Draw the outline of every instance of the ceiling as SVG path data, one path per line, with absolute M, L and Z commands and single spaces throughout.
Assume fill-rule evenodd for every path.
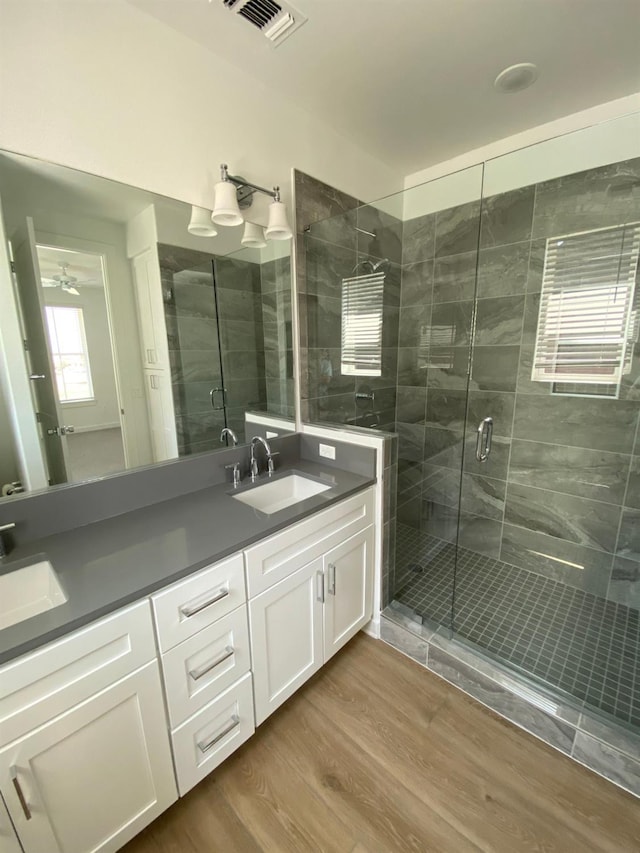
M 64 263 L 67 267 L 66 272 L 67 276 L 78 278 L 77 286 L 79 290 L 83 287 L 104 287 L 102 260 L 100 255 L 67 250 L 56 247 L 38 246 L 37 253 L 41 277 L 49 282 L 53 281 L 53 276 L 61 274 L 60 264 Z
M 132 4 L 253 75 L 307 111 L 313 113 L 385 163 L 396 164 L 404 175 L 543 123 L 640 90 L 640 3 L 636 0 L 291 0 L 309 21 L 275 49 L 253 25 L 224 7 L 222 0 L 128 0 Z M 538 64 L 540 76 L 535 86 L 518 94 L 500 95 L 491 86 L 500 70 L 519 62 Z

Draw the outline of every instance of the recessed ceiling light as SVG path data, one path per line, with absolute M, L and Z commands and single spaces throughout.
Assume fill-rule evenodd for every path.
M 538 69 L 536 65 L 532 63 L 519 63 L 508 67 L 501 72 L 496 78 L 493 85 L 496 90 L 501 93 L 509 94 L 521 91 L 532 85 L 538 78 Z

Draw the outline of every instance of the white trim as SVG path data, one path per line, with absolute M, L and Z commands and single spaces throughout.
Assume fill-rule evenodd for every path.
M 506 137 L 447 160 L 405 176 L 403 188 L 407 189 L 431 180 L 503 155 L 573 131 L 585 129 L 593 125 L 640 111 L 640 92 L 622 98 L 595 106 L 590 108 L 532 128 L 514 135 Z

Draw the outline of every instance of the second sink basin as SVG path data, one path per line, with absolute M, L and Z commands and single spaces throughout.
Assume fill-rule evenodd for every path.
M 15 568 L 0 575 L 0 630 L 65 603 L 67 598 L 49 561 L 44 558 L 24 566 Z
M 318 482 L 296 474 L 290 474 L 277 480 L 272 481 L 237 494 L 232 494 L 233 498 L 254 508 L 266 514 L 272 514 L 301 501 L 330 489 L 330 485 Z

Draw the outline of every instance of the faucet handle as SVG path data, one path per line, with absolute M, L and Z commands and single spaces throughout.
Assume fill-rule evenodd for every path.
M 15 524 L 14 522 L 10 522 L 2 525 L 0 525 L 0 533 L 14 529 L 16 525 Z
M 236 462 L 229 464 L 225 465 L 224 468 L 233 472 L 233 483 L 234 487 L 238 487 L 241 481 L 240 468 L 240 462 Z
M 12 542 L 4 540 L 3 534 L 15 528 L 15 522 L 11 522 L 0 525 L 0 558 L 7 556 L 10 552 Z
M 267 458 L 268 472 L 269 477 L 274 473 L 275 469 L 273 458 L 280 455 L 280 451 L 273 451 L 268 454 Z

